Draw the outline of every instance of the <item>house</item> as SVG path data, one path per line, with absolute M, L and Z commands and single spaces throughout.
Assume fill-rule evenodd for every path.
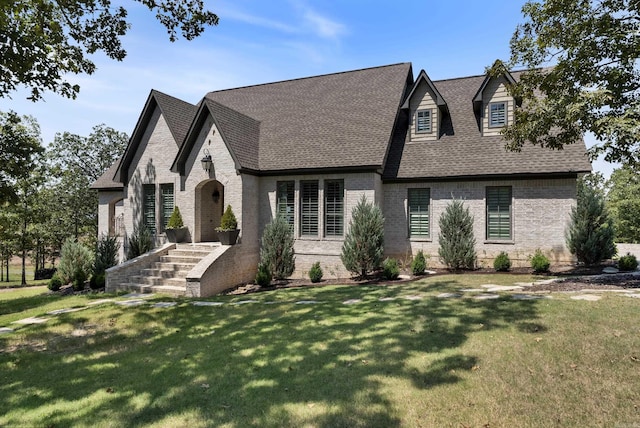
M 295 237 L 296 276 L 301 277 L 318 260 L 327 273 L 348 276 L 340 260 L 341 245 L 351 217 L 351 211 L 362 195 L 380 206 L 385 217 L 385 255 L 405 259 L 420 250 L 430 256 L 429 265 L 438 265 L 438 220 L 451 198 L 462 198 L 473 214 L 479 264 L 489 265 L 498 253 L 505 250 L 515 263 L 526 264 L 528 256 L 540 248 L 557 264 L 571 261 L 563 233 L 576 199 L 576 178 L 592 170 L 582 140 L 558 152 L 527 144 L 520 152 L 507 152 L 499 130 L 512 121 L 519 102 L 507 94 L 507 85 L 518 79 L 520 72 L 432 81 L 423 70 L 415 78 L 410 62 L 392 65 L 211 92 L 195 106 L 152 89 L 123 156 L 92 186 L 99 191 L 99 233 L 117 234 L 125 239 L 141 221 L 154 233 L 157 249 L 141 258 L 124 263 L 107 271 L 107 289 L 115 289 L 144 270 L 152 277 L 168 276 L 149 269 L 176 247 L 165 243 L 163 231 L 174 205 L 179 206 L 190 235 L 191 248 L 204 250 L 175 286 L 192 296 L 206 296 L 254 278 L 258 263 L 261 231 L 280 212 L 291 223 Z M 232 205 L 241 230 L 237 246 L 219 246 L 215 229 L 225 206 Z M 200 160 L 210 155 L 213 166 L 206 172 Z

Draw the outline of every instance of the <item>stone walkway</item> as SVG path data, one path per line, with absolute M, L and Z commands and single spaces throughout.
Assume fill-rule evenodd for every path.
M 462 289 L 457 292 L 440 293 L 434 297 L 441 299 L 453 299 L 468 298 L 480 301 L 498 299 L 502 297 L 509 297 L 515 300 L 529 300 L 550 299 L 554 298 L 550 294 L 532 293 L 526 293 L 527 288 L 536 285 L 553 283 L 556 279 L 550 279 L 526 283 L 519 282 L 511 286 L 505 286 L 493 284 L 485 284 L 475 288 Z M 82 307 L 58 309 L 45 313 L 49 316 L 56 316 L 61 314 L 77 312 L 99 304 L 111 303 L 125 307 L 134 307 L 148 304 L 156 308 L 170 308 L 178 305 L 178 301 L 170 301 L 150 303 L 147 299 L 155 296 L 155 294 L 131 293 L 120 297 L 126 300 L 118 300 L 110 298 L 95 300 Z M 600 300 L 603 294 L 615 292 L 633 298 L 640 298 L 640 289 L 616 290 L 582 290 L 579 294 L 575 292 L 560 292 L 558 293 L 571 294 L 570 299 L 594 302 Z M 240 305 L 261 303 L 253 299 L 247 299 L 233 302 L 201 301 L 196 300 L 189 303 L 194 306 L 209 307 L 215 307 L 227 305 Z M 418 301 L 431 296 L 416 294 L 397 297 L 382 297 L 377 300 L 381 302 L 386 302 L 398 300 Z M 21 325 L 44 324 L 51 318 L 37 317 L 29 317 L 11 323 Z M 302 300 L 292 302 L 297 305 L 311 305 L 325 303 L 331 303 L 314 300 Z M 364 302 L 360 297 L 343 301 L 342 305 L 354 305 Z M 0 335 L 14 332 L 14 328 L 6 327 L 0 327 Z M 283 304 L 292 303 L 287 301 L 279 302 L 263 302 L 263 304 Z

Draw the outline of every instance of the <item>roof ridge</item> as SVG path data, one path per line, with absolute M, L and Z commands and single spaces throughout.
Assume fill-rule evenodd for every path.
M 212 103 L 220 106 L 249 119 L 259 124 L 261 123 L 261 121 L 250 116 L 238 110 L 228 106 L 216 100 L 207 97 L 208 93 L 202 100 L 206 103 Z

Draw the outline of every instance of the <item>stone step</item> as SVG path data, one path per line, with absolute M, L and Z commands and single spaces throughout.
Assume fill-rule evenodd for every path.
M 160 259 L 162 263 L 177 264 L 182 264 L 189 263 L 194 265 L 198 263 L 203 257 L 191 256 L 181 256 L 167 255 L 165 256 L 161 256 Z
M 187 272 L 191 270 L 197 263 L 174 263 L 160 262 L 156 262 L 152 265 L 155 267 L 149 269 L 156 269 L 166 271 Z
M 174 278 L 184 278 L 192 268 L 192 266 L 181 269 L 176 269 L 176 267 L 171 265 L 163 265 L 158 267 L 142 269 L 140 272 L 140 275 L 156 277 L 160 277 L 169 279 Z
M 207 256 L 211 252 L 210 250 L 192 249 L 187 250 L 185 249 L 181 249 L 179 250 L 175 249 L 169 251 L 169 256 L 184 257 L 194 257 L 203 258 Z
M 152 293 L 159 293 L 171 295 L 173 297 L 180 297 L 186 295 L 186 286 L 157 285 L 152 285 L 133 283 L 124 283 L 119 285 L 118 289 L 147 294 Z
M 166 278 L 155 276 L 142 275 L 140 276 L 132 276 L 130 279 L 131 282 L 143 285 L 160 286 L 166 285 L 169 286 L 186 287 L 186 281 L 184 277 L 180 278 Z

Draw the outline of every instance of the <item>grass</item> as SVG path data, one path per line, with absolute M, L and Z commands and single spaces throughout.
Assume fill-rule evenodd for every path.
M 155 308 L 150 305 L 126 308 L 108 303 L 77 312 L 54 316 L 45 324 L 18 327 L 14 333 L 0 336 L 0 425 L 106 427 L 110 426 L 271 427 L 394 427 L 467 426 L 514 427 L 635 426 L 640 424 L 640 395 L 639 300 L 609 293 L 597 302 L 574 301 L 562 294 L 544 300 L 511 300 L 437 299 L 437 294 L 490 283 L 507 285 L 530 278 L 508 275 L 450 275 L 405 284 L 288 289 L 245 296 L 221 296 L 210 300 L 224 302 L 223 306 L 195 307 L 186 298 L 173 308 Z M 44 295 L 34 288 L 0 293 L 0 327 L 25 316 L 42 316 L 50 310 L 84 305 L 105 295 L 63 297 Z M 317 304 L 295 304 L 301 300 L 316 300 Z M 401 298 L 421 294 L 421 301 Z M 349 299 L 361 299 L 360 303 L 342 304 Z M 252 299 L 259 303 L 229 304 Z
M 11 263 L 9 266 L 9 277 L 10 281 L 6 281 L 6 272 L 3 268 L 2 278 L 4 279 L 0 282 L 0 289 L 5 288 L 12 288 L 21 286 L 21 281 L 22 269 L 21 264 L 17 264 Z M 33 265 L 27 264 L 25 269 L 27 284 L 28 286 L 47 285 L 49 280 L 34 280 L 34 270 Z

